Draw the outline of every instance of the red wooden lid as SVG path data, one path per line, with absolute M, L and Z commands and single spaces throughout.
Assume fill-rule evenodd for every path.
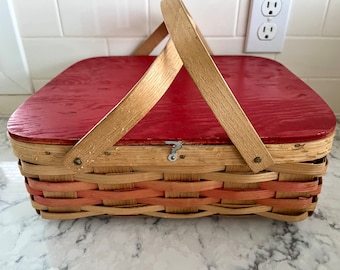
M 126 56 L 122 57 L 100 57 L 83 60 L 68 68 L 21 105 L 11 117 L 8 123 L 9 134 L 16 140 L 35 143 L 60 144 L 73 145 L 83 136 L 113 107 L 117 104 L 139 79 L 154 60 L 152 56 Z M 243 56 L 215 56 L 213 59 L 263 141 L 270 144 L 275 143 L 306 142 L 324 138 L 334 131 L 336 123 L 334 114 L 326 103 L 308 86 L 282 65 L 272 60 L 257 57 Z M 188 144 L 230 144 L 229 138 L 217 121 L 184 68 L 183 68 L 165 95 L 143 120 L 135 126 L 118 144 L 132 145 L 137 144 L 163 144 L 167 140 L 180 140 Z

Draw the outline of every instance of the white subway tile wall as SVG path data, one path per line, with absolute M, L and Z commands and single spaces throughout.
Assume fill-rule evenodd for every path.
M 308 85 L 314 89 L 321 89 L 317 92 L 326 100 L 327 100 L 329 105 L 333 108 L 338 108 L 340 99 L 339 100 L 340 83 L 340 79 L 334 79 L 324 78 L 326 79 L 320 78 L 310 78 L 305 81 Z M 336 111 L 339 116 L 340 112 Z M 333 93 L 337 93 L 336 95 Z
M 184 0 L 187 8 L 204 36 L 211 37 L 216 37 L 235 36 L 237 22 L 238 6 L 238 1 L 232 0 L 212 0 L 206 1 L 188 0 Z M 160 0 L 150 0 L 150 29 L 152 30 L 156 28 L 162 21 L 162 16 L 160 8 Z
M 62 71 L 67 67 L 76 62 L 89 57 L 108 55 L 107 39 L 103 38 L 90 38 L 84 37 L 78 38 L 68 37 L 66 38 L 24 38 L 23 43 L 25 48 L 26 54 L 29 65 L 32 78 L 37 79 L 51 79 Z
M 304 78 L 323 78 L 332 77 L 330 78 L 340 77 L 340 39 L 335 39 L 324 37 L 315 38 L 303 37 L 305 38 L 288 37 L 285 42 L 285 48 L 283 52 L 277 55 L 276 59 L 280 62 L 287 66 L 295 73 Z
M 327 14 L 324 25 L 323 34 L 327 36 L 331 36 L 338 37 L 340 36 L 340 26 L 339 22 L 340 14 L 340 1 L 336 0 L 331 0 L 328 7 Z
M 323 24 L 325 17 L 328 5 L 328 1 L 322 0 L 296 0 L 292 0 L 292 6 L 291 11 L 289 19 L 289 26 L 287 30 L 287 35 L 294 36 L 320 36 L 322 33 Z
M 16 14 L 32 78 L 36 91 L 61 71 L 75 62 L 88 57 L 112 55 L 129 55 L 158 25 L 161 21 L 160 0 L 13 0 Z M 292 8 L 283 52 L 275 54 L 257 54 L 281 62 L 299 76 L 322 96 L 330 105 L 336 113 L 340 113 L 340 26 L 338 22 L 340 15 L 340 0 L 297 0 L 292 2 Z M 184 0 L 189 10 L 215 54 L 243 54 L 244 42 L 246 32 L 250 0 Z M 28 96 L 20 95 L 17 100 L 7 96 L 1 96 L 1 107 L 0 114 L 10 114 L 20 102 Z M 14 103 L 12 107 L 10 105 L 2 106 L 6 101 Z M 161 48 L 157 48 L 153 54 L 158 53 Z
M 130 55 L 138 46 L 140 44 L 144 41 L 145 37 L 135 37 L 133 38 L 108 38 L 109 55 L 113 56 Z
M 83 37 L 104 36 L 115 37 L 146 36 L 148 33 L 148 22 L 147 1 L 133 0 L 58 0 L 59 6 L 60 16 L 65 36 L 78 36 Z
M 14 0 L 17 21 L 20 28 L 21 36 L 24 37 L 56 37 L 54 36 L 62 37 L 62 30 L 60 22 L 60 16 L 59 16 L 57 0 Z
M 245 36 L 246 34 L 248 21 L 248 17 L 250 2 L 249 0 L 239 0 L 238 20 L 237 23 L 237 36 Z

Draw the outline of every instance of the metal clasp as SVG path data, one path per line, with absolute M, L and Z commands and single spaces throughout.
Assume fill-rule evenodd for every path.
M 171 153 L 168 155 L 168 159 L 170 162 L 174 162 L 178 159 L 177 150 L 181 149 L 182 147 L 182 142 L 180 141 L 165 141 L 165 144 L 170 145 L 172 145 Z

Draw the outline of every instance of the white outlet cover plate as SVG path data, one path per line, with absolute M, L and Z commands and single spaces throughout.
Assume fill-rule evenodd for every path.
M 262 12 L 262 7 L 264 2 L 268 2 L 265 0 L 252 0 L 251 2 L 249 15 L 247 32 L 245 44 L 245 52 L 253 53 L 264 52 L 264 53 L 281 52 L 283 48 L 291 5 L 291 0 L 279 0 L 281 5 L 281 9 L 279 13 L 275 16 L 265 16 Z M 273 23 L 277 25 L 277 32 L 274 38 L 270 40 L 260 40 L 258 33 L 258 28 L 265 23 Z

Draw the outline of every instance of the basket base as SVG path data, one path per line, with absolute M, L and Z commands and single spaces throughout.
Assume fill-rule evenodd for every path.
M 322 186 L 321 167 L 326 168 L 328 161 L 324 158 L 302 164 L 304 169 L 311 168 L 300 173 L 296 173 L 295 167 L 291 172 L 264 171 L 254 175 L 246 165 L 227 166 L 223 169 L 219 168 L 209 172 L 206 168 L 186 167 L 184 172 L 180 167 L 178 172 L 175 167 L 160 172 L 161 168 L 154 167 L 154 171 L 136 170 L 132 167 L 104 167 L 96 168 L 94 172 L 86 174 L 55 175 L 51 176 L 37 175 L 32 174 L 42 167 L 21 162 L 21 170 L 25 176 L 25 182 L 27 190 L 31 196 L 32 206 L 40 213 L 43 218 L 52 219 L 72 219 L 93 216 L 107 215 L 114 216 L 148 216 L 177 219 L 194 218 L 219 215 L 228 216 L 257 215 L 278 220 L 292 222 L 300 221 L 312 215 L 317 203 L 317 198 Z M 112 179 L 120 179 L 113 185 Z

